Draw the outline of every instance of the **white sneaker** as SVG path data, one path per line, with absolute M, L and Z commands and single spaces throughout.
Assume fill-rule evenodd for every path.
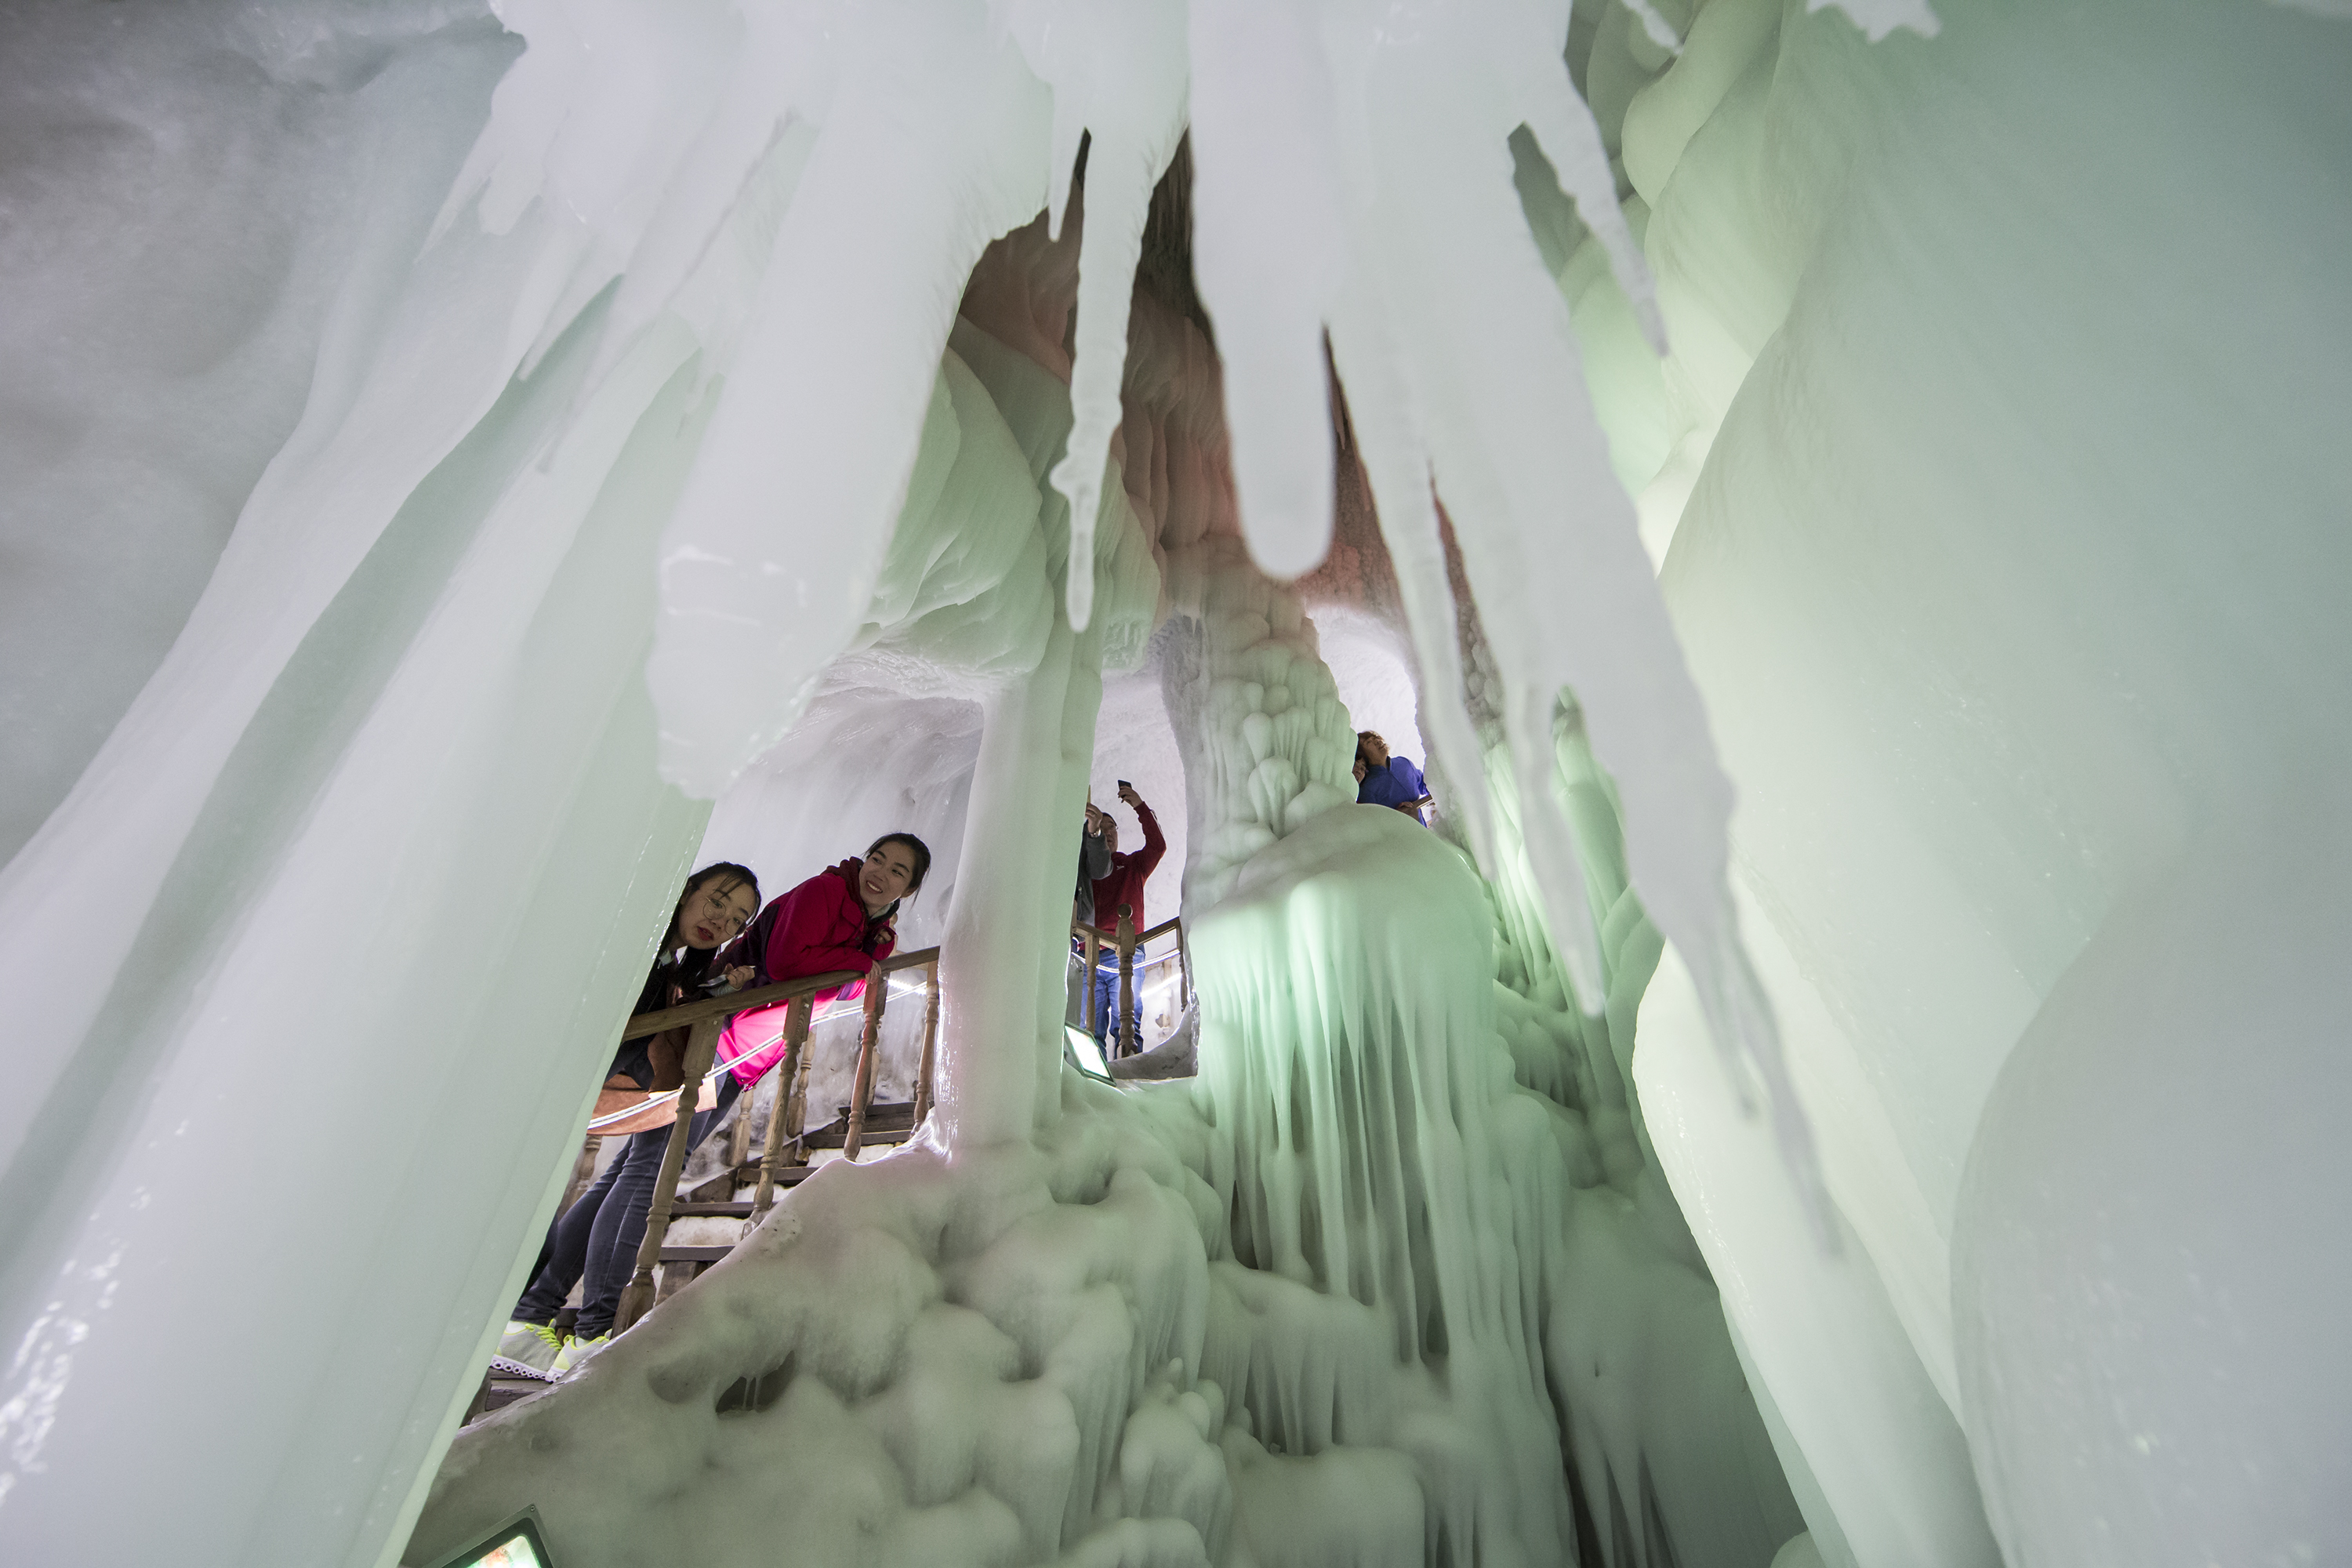
M 612 1342 L 609 1333 L 588 1341 L 568 1336 L 564 1339 L 548 1372 L 542 1374 L 551 1381 L 561 1380 L 573 1372 Z
M 488 1367 L 493 1373 L 547 1380 L 558 1375 L 551 1371 L 565 1341 L 549 1325 L 509 1320 Z

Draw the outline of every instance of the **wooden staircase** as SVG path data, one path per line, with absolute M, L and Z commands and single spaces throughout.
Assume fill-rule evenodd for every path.
M 818 975 L 630 1017 L 619 1039 L 625 1041 L 688 1026 L 684 1075 L 634 1275 L 624 1292 L 612 1331 L 617 1337 L 651 1309 L 730 1255 L 773 1205 L 778 1190 L 796 1186 L 811 1174 L 810 1152 L 835 1149 L 852 1162 L 867 1147 L 904 1143 L 921 1127 L 931 1109 L 940 1009 L 939 950 L 933 947 L 876 963 L 866 975 L 863 1021 L 852 1104 L 840 1107 L 833 1121 L 803 1131 L 809 1065 L 807 1040 L 814 994 L 862 978 L 852 972 Z M 687 1158 L 692 1115 L 703 1082 L 712 1075 L 719 1037 L 736 1014 L 787 1004 L 781 1084 L 758 1160 L 751 1159 L 752 1120 L 748 1090 L 731 1131 L 726 1169 L 682 1194 L 677 1186 Z M 873 1102 L 877 1045 L 893 972 L 923 969 L 925 1008 L 915 1099 L 905 1102 Z M 1073 928 L 1086 947 L 1088 1010 L 1097 944 L 1115 947 L 1119 962 L 1125 1052 L 1134 1051 L 1134 953 L 1143 942 L 1172 931 L 1177 934 L 1182 989 L 1190 992 L 1190 973 L 1180 920 L 1136 934 L 1123 908 L 1114 938 L 1085 927 Z M 669 1245 L 667 1235 L 674 1218 L 739 1219 L 740 1234 L 724 1245 Z M 486 1375 L 466 1422 L 548 1386 L 544 1382 Z M 587 1185 L 596 1138 L 591 1133 L 565 1204 Z
M 708 1217 L 754 1220 L 761 1213 L 756 1200 L 730 1196 L 747 1185 L 756 1188 L 762 1163 L 738 1163 L 687 1194 L 670 1207 L 670 1218 Z M 658 1254 L 660 1268 L 656 1301 L 667 1299 L 740 1245 L 739 1241 L 726 1244 L 679 1245 L 665 1241 Z M 911 1138 L 917 1128 L 916 1101 L 869 1103 L 861 1132 L 861 1148 L 899 1144 Z M 834 1121 L 798 1138 L 798 1147 L 803 1159 L 807 1151 L 844 1148 L 850 1133 L 853 1108 L 844 1105 Z M 796 1186 L 818 1167 L 802 1163 L 775 1167 L 772 1184 L 778 1188 Z M 749 1142 L 749 1115 L 739 1118 L 739 1141 Z M 752 1226 L 747 1222 L 742 1235 L 748 1237 Z

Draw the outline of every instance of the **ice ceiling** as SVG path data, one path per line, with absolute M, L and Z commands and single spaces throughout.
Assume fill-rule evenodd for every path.
M 233 8 L 45 1 L 0 14 L 0 974 L 15 1092 L 0 1107 L 0 1551 L 11 1561 L 422 1563 L 529 1501 L 563 1568 L 614 1563 L 2296 1565 L 2352 1558 L 2352 1364 L 2335 1324 L 2352 1289 L 2346 584 L 2352 584 L 2352 22 L 2340 0 L 1361 3 L 278 0 Z M 902 826 L 941 852 L 906 939 L 945 945 L 944 1084 L 927 1140 L 803 1186 L 741 1252 L 559 1389 L 452 1438 L 683 870 L 724 851 L 788 882 Z M 1183 908 L 1201 973 L 1200 1079 L 1121 1093 L 1064 1075 L 1056 1046 L 1072 825 L 1116 775 L 1144 784 L 1179 841 L 1152 910 Z M 1349 732 L 1369 721 L 1430 762 L 1443 832 L 1349 805 Z

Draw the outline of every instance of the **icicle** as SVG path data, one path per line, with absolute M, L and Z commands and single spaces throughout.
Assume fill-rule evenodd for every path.
M 1391 554 L 1422 679 L 1423 721 L 1441 765 L 1458 788 L 1446 808 L 1462 821 L 1483 875 L 1496 875 L 1492 805 L 1477 739 L 1465 710 L 1458 623 L 1442 543 L 1428 462 L 1378 310 L 1360 292 L 1365 286 L 1360 277 L 1343 292 L 1330 327 L 1334 362 L 1346 392 L 1351 426 L 1373 496 L 1378 523 Z
M 1105 137 L 1095 142 L 1089 162 L 1086 226 L 1080 243 L 1078 303 L 1072 387 L 1075 421 L 1066 453 L 1051 476 L 1051 482 L 1069 501 L 1071 567 L 1066 586 L 1067 615 L 1073 626 L 1083 631 L 1090 620 L 1095 586 L 1094 549 L 1109 438 L 1121 421 L 1120 382 L 1125 358 L 1133 278 L 1152 190 L 1174 146 L 1150 153 Z
M 1082 126 L 1090 133 L 1084 207 L 1072 390 L 1074 423 L 1066 454 L 1050 480 L 1070 504 L 1070 568 L 1066 591 L 1069 624 L 1082 632 L 1089 624 L 1095 590 L 1094 545 L 1109 440 L 1121 419 L 1120 390 L 1134 276 L 1151 195 L 1183 133 L 1188 83 L 1182 6 L 1164 0 L 1133 0 L 1121 5 L 1056 5 L 1050 0 L 1009 0 L 1003 15 L 1032 69 L 1053 89 L 1055 107 L 1050 191 L 1046 211 L 1050 233 L 1058 236 Z
M 1010 41 L 992 41 L 977 5 L 866 19 L 877 32 L 864 51 L 844 43 L 846 76 L 778 235 L 775 256 L 698 464 L 663 540 L 661 616 L 647 675 L 663 723 L 663 773 L 690 793 L 712 797 L 791 725 L 820 669 L 855 634 L 890 537 L 925 407 L 963 283 L 988 241 L 1030 219 L 1044 203 L 1050 104 Z M 877 205 L 872 193 L 887 186 L 894 199 Z
M 1506 670 L 1506 727 L 1520 802 L 1523 836 L 1550 932 L 1580 1007 L 1588 1017 L 1603 1014 L 1607 998 L 1599 940 L 1586 899 L 1584 870 L 1572 831 L 1560 807 L 1556 784 L 1558 763 L 1552 741 L 1552 717 L 1558 700 L 1557 689 L 1541 682 L 1528 684 Z
M 1513 101 L 1492 102 L 1494 60 L 1491 43 L 1466 21 L 1348 39 L 1353 51 L 1334 55 L 1335 73 L 1364 140 L 1350 163 L 1363 203 L 1353 256 L 1370 271 L 1383 300 L 1486 635 L 1507 679 L 1507 719 L 1528 846 L 1563 956 L 1586 1008 L 1601 1006 L 1599 960 L 1572 837 L 1554 790 L 1550 712 L 1559 691 L 1571 688 L 1585 710 L 1592 749 L 1620 786 L 1632 879 L 1645 910 L 1692 966 L 1718 1039 L 1752 1058 L 1780 1116 L 1802 1120 L 1788 1088 L 1769 1010 L 1735 980 L 1744 962 L 1726 908 L 1731 792 L 1638 534 L 1632 503 L 1613 476 L 1564 306 L 1536 250 L 1499 147 L 1524 110 Z M 1783 1140 L 1799 1189 L 1818 1204 L 1821 1188 L 1802 1139 Z M 1432 93 L 1431 81 L 1451 76 L 1453 93 Z
M 1318 41 L 1303 8 L 1253 5 L 1245 0 L 1197 0 L 1192 8 L 1194 271 L 1202 300 L 1214 321 L 1242 529 L 1254 560 L 1270 575 L 1288 581 L 1314 568 L 1328 552 L 1333 524 L 1332 429 L 1323 329 L 1346 263 L 1331 87 Z
M 1586 104 L 1577 96 L 1563 67 L 1554 61 L 1531 79 L 1524 101 L 1526 122 L 1584 223 L 1600 241 L 1610 260 L 1612 270 L 1652 348 L 1662 356 L 1669 351 L 1664 328 L 1655 298 L 1654 283 L 1617 198 L 1615 180 L 1598 126 Z

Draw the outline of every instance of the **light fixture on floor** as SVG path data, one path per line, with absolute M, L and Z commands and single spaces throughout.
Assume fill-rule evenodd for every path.
M 1099 1045 L 1087 1031 L 1075 1026 L 1066 1025 L 1066 1043 L 1072 1064 L 1087 1075 L 1106 1082 L 1112 1081 Z
M 535 1507 L 528 1507 L 504 1521 L 472 1546 L 436 1561 L 432 1568 L 554 1568 L 544 1545 Z

